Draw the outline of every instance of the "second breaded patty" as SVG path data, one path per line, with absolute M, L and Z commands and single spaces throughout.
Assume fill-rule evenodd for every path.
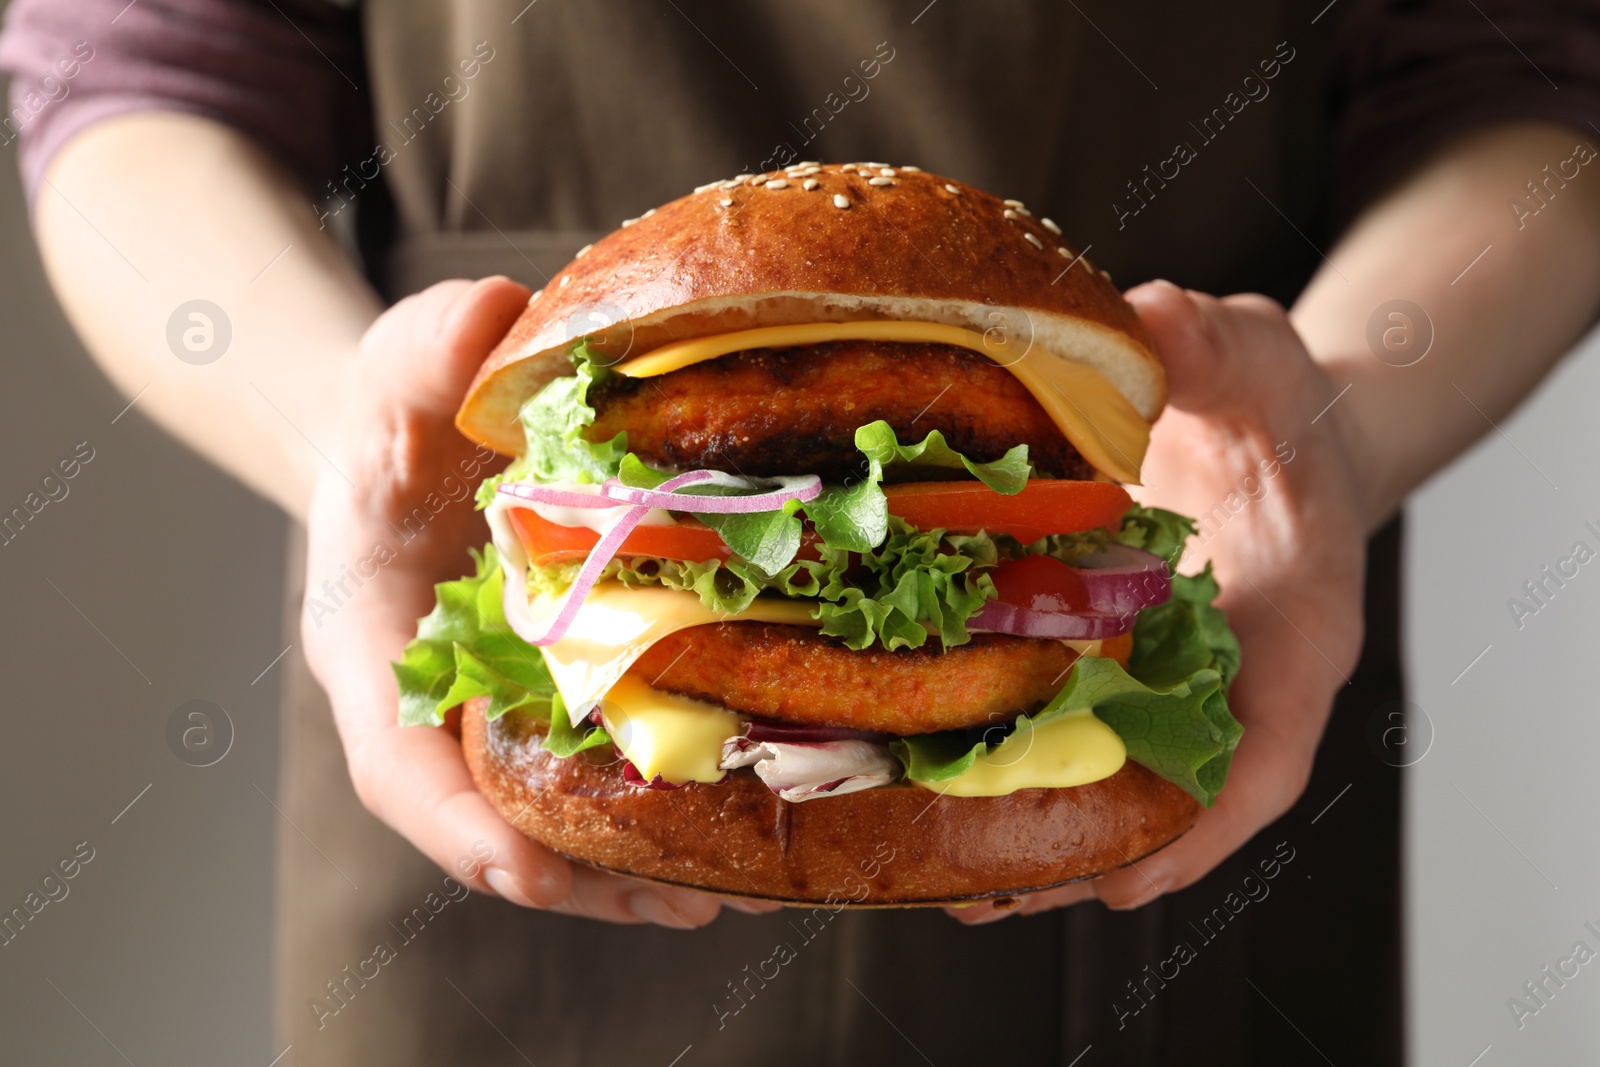
M 837 726 L 907 735 L 1007 722 L 1018 713 L 1038 708 L 1058 691 L 1078 654 L 1060 642 L 993 634 L 975 635 L 969 643 L 942 651 L 932 642 L 919 649 L 855 651 L 809 627 L 749 622 L 703 625 L 678 631 L 654 645 L 628 672 L 653 687 L 711 702 L 748 715 L 799 724 Z

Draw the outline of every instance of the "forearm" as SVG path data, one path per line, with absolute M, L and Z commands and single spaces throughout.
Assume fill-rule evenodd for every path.
M 1577 132 L 1548 125 L 1495 128 L 1453 144 L 1361 215 L 1334 249 L 1291 313 L 1310 351 L 1345 393 L 1324 417 L 1336 420 L 1349 444 L 1370 528 L 1382 524 L 1410 491 L 1504 418 L 1581 336 L 1600 307 L 1600 159 L 1544 194 L 1549 202 L 1538 214 L 1519 219 L 1508 204 L 1516 198 L 1539 208 L 1525 184 L 1541 182 L 1574 154 L 1575 144 L 1597 144 Z M 1417 355 L 1400 347 L 1379 360 L 1368 342 L 1368 325 L 1378 307 L 1400 298 L 1425 310 L 1433 331 L 1432 347 L 1417 364 L 1398 366 Z M 1405 326 L 1403 320 L 1382 319 L 1380 329 Z M 1417 321 L 1412 343 L 1427 329 Z
M 379 301 L 313 214 L 302 190 L 253 143 L 227 127 L 197 117 L 146 112 L 112 119 L 84 130 L 54 158 L 36 198 L 35 225 L 48 275 L 70 318 L 91 353 L 140 410 L 200 452 L 294 514 L 302 517 L 350 388 L 349 370 L 360 336 L 379 311 Z M 178 307 L 197 298 L 215 303 L 227 317 L 232 337 L 222 357 L 203 363 L 208 354 L 169 346 L 169 321 Z

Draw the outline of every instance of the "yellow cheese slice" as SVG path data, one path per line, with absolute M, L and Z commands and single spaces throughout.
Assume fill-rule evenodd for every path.
M 601 705 L 601 718 L 614 744 L 648 782 L 658 775 L 670 784 L 681 785 L 690 781 L 712 783 L 720 781 L 728 773 L 720 768 L 723 741 L 741 732 L 738 714 L 701 701 L 657 690 L 635 677 L 623 677 L 612 688 Z
M 627 670 L 654 644 L 673 633 L 689 627 L 729 621 L 751 621 L 812 626 L 821 626 L 812 616 L 813 602 L 759 596 L 745 612 L 725 616 L 706 608 L 695 593 L 658 586 L 630 587 L 614 580 L 596 583 L 562 639 L 541 649 L 553 679 L 575 724 L 620 681 Z M 555 606 L 534 602 L 535 618 L 554 612 Z
M 654 377 L 697 363 L 751 348 L 795 346 L 845 340 L 942 343 L 959 346 L 984 354 L 1013 373 L 1051 417 L 1068 441 L 1098 470 L 1121 482 L 1139 485 L 1139 471 L 1148 445 L 1150 426 L 1119 390 L 1092 368 L 1035 346 L 1019 352 L 999 331 L 981 332 L 951 325 L 893 320 L 877 320 L 755 328 L 672 343 L 617 365 L 613 370 L 628 377 Z
M 990 753 L 979 756 L 968 770 L 956 778 L 940 782 L 915 783 L 944 795 L 969 797 L 1005 795 L 1024 788 L 1066 788 L 1105 779 L 1118 771 L 1126 760 L 1126 749 L 1120 737 L 1088 709 L 1080 709 L 1048 720 L 1038 727 L 1026 722 Z

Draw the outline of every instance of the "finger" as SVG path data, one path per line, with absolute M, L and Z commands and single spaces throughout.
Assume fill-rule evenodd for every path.
M 782 910 L 783 905 L 776 901 L 741 898 L 728 898 L 721 901 L 725 906 L 736 911 L 751 915 L 768 914 Z
M 1203 293 L 1187 291 L 1163 280 L 1135 287 L 1127 293 L 1155 342 L 1167 371 L 1170 403 L 1179 410 L 1208 415 L 1242 415 L 1254 421 L 1271 412 L 1286 412 L 1298 424 L 1302 408 L 1313 414 L 1334 395 L 1325 378 L 1311 374 L 1311 362 L 1282 307 L 1258 294 L 1244 294 L 1220 300 Z
M 1025 898 L 1019 910 L 1022 915 L 1030 915 L 1058 908 L 1067 907 L 1096 898 L 1095 885 L 1087 880 L 1033 894 Z
M 452 420 L 470 383 L 485 359 L 527 305 L 529 289 L 500 275 L 473 282 L 454 280 L 439 283 L 400 302 L 377 322 L 362 349 L 377 365 L 376 383 L 362 383 L 404 391 L 400 399 L 419 413 Z
M 552 907 L 570 899 L 577 881 L 567 861 L 528 839 L 506 822 L 476 788 L 454 737 L 440 730 L 394 726 L 364 726 L 343 715 L 340 725 L 352 781 L 364 805 L 441 867 L 460 878 L 467 874 L 458 867 L 463 859 L 487 856 L 469 884 L 525 906 Z
M 1344 683 L 1341 674 L 1298 634 L 1285 626 L 1260 632 L 1250 647 L 1256 661 L 1273 665 L 1270 671 L 1241 672 L 1230 692 L 1230 703 L 1246 729 L 1234 756 L 1227 783 L 1213 808 L 1203 811 L 1191 830 L 1171 845 L 1093 883 L 1100 899 L 1114 909 L 1138 908 L 1164 894 L 1196 882 L 1288 809 L 1303 792 L 1335 689 Z
M 706 925 L 717 917 L 722 902 L 709 894 L 679 887 L 655 885 L 576 865 L 572 869 L 572 890 L 566 899 L 554 905 L 553 910 L 566 914 L 616 923 L 630 924 L 649 923 L 674 929 L 691 929 Z

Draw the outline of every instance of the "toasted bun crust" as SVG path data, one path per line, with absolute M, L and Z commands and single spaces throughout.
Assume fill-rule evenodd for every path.
M 1165 401 L 1165 371 L 1141 322 L 1106 274 L 1023 207 L 946 178 L 914 170 L 850 164 L 779 172 L 716 183 L 631 221 L 582 253 L 540 291 L 479 371 L 456 421 L 467 437 L 511 455 L 524 444 L 515 417 L 522 403 L 548 381 L 571 370 L 563 355 L 574 337 L 589 336 L 614 361 L 645 353 L 668 342 L 763 326 L 871 319 L 928 321 L 986 331 L 997 327 L 1024 350 L 1031 345 L 1093 367 L 1111 381 L 1146 419 L 1154 420 Z
M 478 789 L 528 837 L 585 864 L 652 881 L 695 887 L 726 895 L 803 904 L 861 907 L 947 904 L 1015 895 L 1098 875 L 1137 860 L 1174 840 L 1193 824 L 1199 804 L 1181 790 L 1131 761 L 1109 779 L 1070 789 L 1031 789 L 993 798 L 942 798 L 914 786 L 886 787 L 796 804 L 781 801 L 752 775 L 735 773 L 716 785 L 691 784 L 669 792 L 627 785 L 612 754 L 593 751 L 560 760 L 538 746 L 543 727 L 530 717 L 513 712 L 490 724 L 484 719 L 485 698 L 467 702 L 462 715 L 462 745 Z

